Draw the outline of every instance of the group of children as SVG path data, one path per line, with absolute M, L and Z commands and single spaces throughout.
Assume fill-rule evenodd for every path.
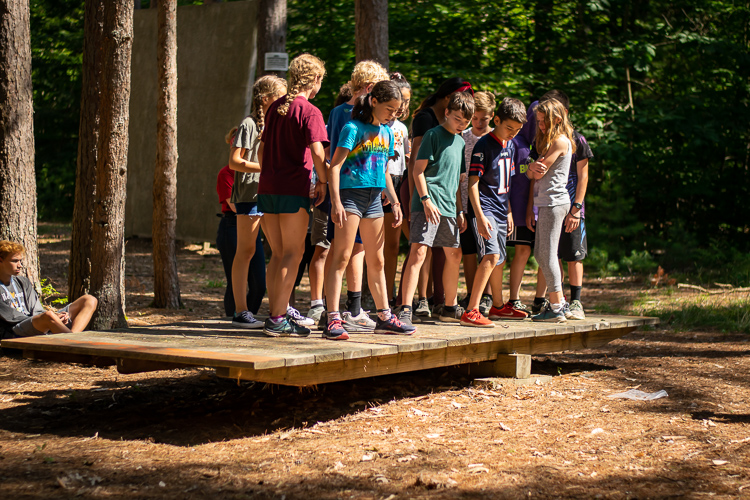
M 261 329 L 269 336 L 309 336 L 311 327 L 320 324 L 325 338 L 341 341 L 358 332 L 411 335 L 417 330 L 414 324 L 435 314 L 440 321 L 493 328 L 493 320 L 532 320 L 561 322 L 585 317 L 580 300 L 583 259 L 587 254 L 583 207 L 591 151 L 584 138 L 573 130 L 568 117 L 568 99 L 562 92 L 551 91 L 528 108 L 518 99 L 504 98 L 498 105 L 490 92 L 475 92 L 468 81 L 451 78 L 417 108 L 409 132 L 401 120 L 408 118 L 412 90 L 402 74 L 388 72 L 375 61 L 358 62 L 326 124 L 320 111 L 312 103 L 325 75 L 324 62 L 307 53 L 290 62 L 288 83 L 274 76 L 263 76 L 253 87 L 253 111 L 227 139 L 231 146 L 229 166 L 220 173 L 217 188 L 224 212 L 217 239 L 229 280 L 224 308 L 236 326 Z M 532 247 L 540 269 L 535 302 L 530 312 L 519 300 L 521 280 Z M 289 304 L 305 256 L 308 264 L 312 305 L 306 317 Z M 401 232 L 410 242 L 397 295 L 393 298 Z M 510 269 L 510 301 L 502 301 L 503 270 L 509 244 L 517 248 Z M 365 262 L 368 287 L 376 307 L 375 320 L 361 306 Z M 568 262 L 571 296 L 568 304 L 562 292 L 562 265 L 557 256 Z M 264 323 L 254 318 L 267 287 L 270 316 Z M 469 295 L 459 302 L 457 291 L 462 258 Z M 262 266 L 261 227 L 272 252 L 267 271 Z M 346 310 L 339 310 L 344 276 L 347 284 Z M 433 308 L 426 299 L 431 284 Z M 236 230 L 236 246 L 227 235 Z

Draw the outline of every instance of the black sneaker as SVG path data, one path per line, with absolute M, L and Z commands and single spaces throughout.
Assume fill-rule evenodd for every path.
M 462 307 L 457 305 L 452 307 L 443 305 L 439 312 L 438 318 L 441 322 L 445 322 L 460 323 L 462 317 L 465 311 Z
M 414 326 L 405 323 L 399 320 L 395 315 L 391 314 L 388 320 L 381 320 L 378 316 L 374 333 L 379 334 L 411 335 L 417 330 Z
M 321 314 L 318 321 L 318 329 L 323 330 L 326 328 L 328 321 L 328 315 L 327 311 L 323 310 Z
M 492 296 L 484 293 L 481 297 L 480 302 L 478 308 L 480 312 L 484 316 L 488 317 L 491 308 L 493 304 L 492 300 Z
M 343 327 L 342 320 L 339 318 L 335 318 L 328 322 L 322 334 L 323 338 L 331 340 L 345 340 L 349 339 L 349 335 Z
M 467 294 L 464 298 L 459 301 L 458 300 L 458 304 L 466 310 L 468 307 L 468 306 L 470 299 L 470 294 Z
M 310 330 L 299 325 L 298 325 L 293 321 L 289 321 L 286 317 L 277 323 L 268 318 L 265 322 L 263 330 L 264 334 L 271 337 L 306 337 L 310 335 Z
M 533 304 L 532 305 L 531 309 L 532 315 L 534 315 L 538 314 L 543 310 L 548 307 L 549 307 L 549 301 L 545 298 L 540 302 L 539 302 L 535 299 Z
M 233 326 L 250 329 L 259 329 L 264 327 L 264 323 L 255 318 L 250 311 L 245 310 L 239 313 L 235 313 L 232 322 Z

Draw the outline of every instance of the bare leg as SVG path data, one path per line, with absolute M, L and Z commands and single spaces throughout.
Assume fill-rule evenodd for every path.
M 442 248 L 440 253 L 444 256 L 444 263 L 441 278 L 442 289 L 444 292 L 444 302 L 446 306 L 457 306 L 457 288 L 460 269 L 461 255 L 461 248 Z
M 235 300 L 235 309 L 236 313 L 248 310 L 247 299 L 248 273 L 250 262 L 256 251 L 256 243 L 261 217 L 255 216 L 239 215 L 236 217 L 237 223 L 237 247 L 232 266 L 232 283 L 233 293 Z
M 432 276 L 431 272 L 432 266 L 432 249 L 428 247 L 427 248 L 425 259 L 419 272 L 418 293 L 419 298 L 426 297 L 432 295 L 430 286 Z
M 401 233 L 401 227 L 392 228 L 392 224 L 395 220 L 392 213 L 386 213 L 383 222 L 385 238 L 383 250 L 386 281 L 386 294 L 389 300 L 394 288 L 399 250 L 399 245 Z
M 503 278 L 504 262 L 495 266 L 490 276 L 490 282 L 492 294 L 492 298 L 493 306 L 500 310 L 504 306 L 502 287 L 503 289 Z
M 515 245 L 515 254 L 510 269 L 510 275 L 509 296 L 510 300 L 519 300 L 524 270 L 527 262 L 531 254 L 531 247 L 526 245 Z
M 385 236 L 383 218 L 365 218 L 360 221 L 360 232 L 363 242 L 365 259 L 367 259 L 367 269 L 369 288 L 376 306 L 380 310 L 389 308 L 385 273 L 384 270 L 384 259 L 383 248 L 385 240 Z
M 365 261 L 364 248 L 363 244 L 355 243 L 352 239 L 351 250 L 351 256 L 346 270 L 347 284 L 347 291 L 352 292 L 361 292 L 363 285 L 364 259 Z M 349 217 L 349 213 L 347 211 L 347 218 Z
M 320 246 L 316 246 L 312 259 L 309 266 L 309 275 L 311 300 L 319 300 L 323 298 L 323 292 L 325 276 L 325 264 L 329 249 Z
M 426 257 L 428 247 L 414 242 L 411 246 L 408 264 L 405 269 L 402 278 L 402 296 L 401 305 L 406 305 L 411 307 L 414 293 L 416 291 L 419 274 Z
M 334 243 L 329 250 L 329 254 L 326 264 L 325 288 L 326 296 L 326 304 L 328 312 L 335 312 L 339 311 L 340 298 L 344 273 L 349 269 L 350 260 L 360 219 L 357 215 L 347 212 L 346 219 L 343 223 L 343 227 L 335 226 L 335 234 Z
M 478 309 L 482 294 L 486 287 L 492 273 L 499 259 L 499 255 L 495 254 L 488 254 L 490 255 L 485 255 L 479 264 L 471 292 L 471 294 L 467 310 Z
M 32 324 L 39 332 L 62 333 L 71 333 L 71 332 L 54 311 L 46 311 L 46 312 L 38 314 L 32 318 Z
M 95 311 L 99 301 L 94 297 L 90 295 L 83 295 L 70 304 L 69 311 L 70 317 L 72 321 L 70 331 L 76 333 L 84 331 L 91 319 Z

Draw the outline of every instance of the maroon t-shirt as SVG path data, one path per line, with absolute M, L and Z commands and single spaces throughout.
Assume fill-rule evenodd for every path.
M 226 200 L 230 198 L 234 181 L 234 171 L 230 169 L 229 165 L 227 165 L 221 169 L 217 177 L 217 192 L 222 208 L 222 212 L 232 212 Z
M 258 194 L 309 196 L 309 191 L 312 172 L 314 168 L 309 145 L 316 142 L 321 142 L 325 148 L 329 143 L 322 112 L 302 96 L 297 96 L 293 101 L 286 116 L 279 115 L 277 109 L 286 99 L 285 95 L 273 103 L 265 116 L 265 126 L 262 134 L 263 148 L 262 166 L 259 183 Z

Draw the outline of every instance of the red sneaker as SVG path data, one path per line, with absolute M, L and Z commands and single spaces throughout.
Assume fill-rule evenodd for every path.
M 495 326 L 494 324 L 480 313 L 478 309 L 473 309 L 473 310 L 464 312 L 460 319 L 460 324 L 464 326 L 477 327 L 491 328 Z
M 529 317 L 528 312 L 513 307 L 512 302 L 508 302 L 500 309 L 493 307 L 490 310 L 489 315 L 489 319 L 494 320 L 523 320 Z

